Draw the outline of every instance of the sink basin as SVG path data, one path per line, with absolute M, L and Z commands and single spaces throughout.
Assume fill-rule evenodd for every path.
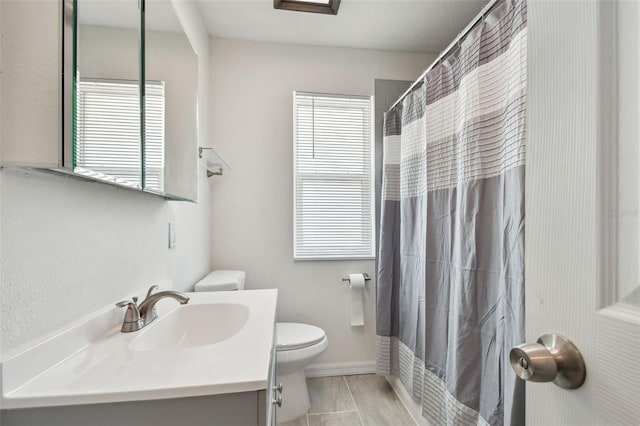
M 142 330 L 140 335 L 131 342 L 130 349 L 137 351 L 177 350 L 215 344 L 230 338 L 239 332 L 247 322 L 249 315 L 249 310 L 245 305 L 226 303 L 213 303 L 209 304 L 198 304 L 181 306 L 161 316 Z

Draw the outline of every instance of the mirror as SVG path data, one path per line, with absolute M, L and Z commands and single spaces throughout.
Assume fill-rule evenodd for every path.
M 65 125 L 63 150 L 64 166 L 77 176 L 164 196 L 169 199 L 197 200 L 197 57 L 181 25 L 172 0 L 145 0 L 143 13 L 139 10 L 139 0 L 65 0 L 65 28 L 69 28 L 68 19 L 73 21 L 71 36 L 65 39 L 65 65 L 73 70 L 72 90 L 65 86 Z
M 136 189 L 142 189 L 142 150 L 140 120 L 140 71 L 138 29 L 140 19 L 137 1 L 107 1 L 79 0 L 76 4 L 77 21 L 75 27 L 75 80 L 74 84 L 72 169 L 74 173 Z
M 194 200 L 197 196 L 197 77 L 197 57 L 180 23 L 172 2 L 164 0 L 147 0 L 145 11 L 144 56 L 146 85 L 144 120 L 145 141 L 144 148 L 144 161 L 145 191 Z

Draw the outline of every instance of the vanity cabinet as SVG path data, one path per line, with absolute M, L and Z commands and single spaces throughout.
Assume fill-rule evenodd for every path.
M 274 329 L 274 346 L 271 353 L 268 384 L 266 389 L 258 392 L 258 399 L 259 403 L 258 414 L 258 425 L 275 426 L 277 422 L 276 415 L 277 410 L 276 407 L 277 404 L 282 404 L 283 398 L 281 394 L 283 391 L 282 387 L 279 390 L 276 382 L 277 374 L 276 364 L 277 358 L 276 359 L 277 354 L 275 344 L 276 340 L 275 338 L 276 334 Z
M 260 417 L 259 403 L 262 391 L 233 394 L 148 401 L 118 403 L 8 410 L 3 410 L 0 419 L 2 426 L 120 426 L 146 425 L 161 426 L 252 426 L 275 426 L 275 420 Z
M 1 137 L 2 142 L 0 158 L 3 166 L 24 166 L 44 168 L 56 168 L 62 166 L 61 150 L 62 124 L 61 81 L 62 58 L 60 51 L 60 24 L 61 16 L 60 5 L 54 1 L 13 1 L 2 2 L 0 15 L 2 32 L 1 59 L 2 66 Z
M 276 385 L 276 321 L 277 289 L 188 293 L 189 304 L 181 305 L 169 300 L 162 300 L 156 305 L 158 318 L 140 331 L 122 334 L 123 311 L 113 303 L 52 337 L 23 350 L 8 355 L 0 361 L 0 425 L 5 426 L 117 426 L 142 425 L 165 426 L 274 426 L 276 422 L 274 402 L 280 395 Z M 144 296 L 146 288 L 130 296 Z
M 120 425 L 124 426 L 137 425 L 170 426 L 182 425 L 189 426 L 276 426 L 276 414 L 275 403 L 280 395 L 276 388 L 276 355 L 274 338 L 274 347 L 271 352 L 269 378 L 266 389 L 248 392 L 223 394 L 207 396 L 112 403 L 0 410 L 0 423 L 4 426 L 111 426 Z M 224 366 L 212 366 L 212 368 L 224 368 Z

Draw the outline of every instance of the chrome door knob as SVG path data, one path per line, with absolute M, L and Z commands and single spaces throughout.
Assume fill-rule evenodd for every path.
M 278 393 L 282 394 L 283 390 L 283 385 L 284 384 L 280 383 L 278 385 L 273 387 L 273 390 L 278 392 Z
M 536 343 L 519 345 L 513 348 L 510 353 L 510 362 L 513 370 L 519 378 L 534 382 L 551 382 L 563 388 L 570 389 L 578 388 L 583 384 L 586 377 L 586 369 L 582 355 L 575 345 L 565 337 L 554 333 L 549 333 L 541 336 Z
M 272 401 L 273 404 L 278 406 L 279 407 L 283 406 L 282 405 L 283 398 L 282 397 L 282 396 L 278 396 L 277 398 Z

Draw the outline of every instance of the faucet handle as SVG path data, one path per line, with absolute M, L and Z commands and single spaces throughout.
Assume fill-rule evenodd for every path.
M 126 307 L 130 304 L 132 304 L 137 307 L 138 296 L 134 296 L 131 300 L 126 300 L 118 302 L 116 304 L 117 307 Z
M 128 307 L 129 305 L 133 305 L 137 307 L 136 302 L 136 300 L 125 300 L 116 303 L 116 306 L 121 308 L 124 307 Z
M 142 322 L 140 317 L 140 313 L 137 304 L 137 298 L 134 297 L 133 300 L 127 300 L 116 303 L 116 307 L 127 307 L 122 326 L 121 331 L 124 332 L 136 331 L 142 328 Z

